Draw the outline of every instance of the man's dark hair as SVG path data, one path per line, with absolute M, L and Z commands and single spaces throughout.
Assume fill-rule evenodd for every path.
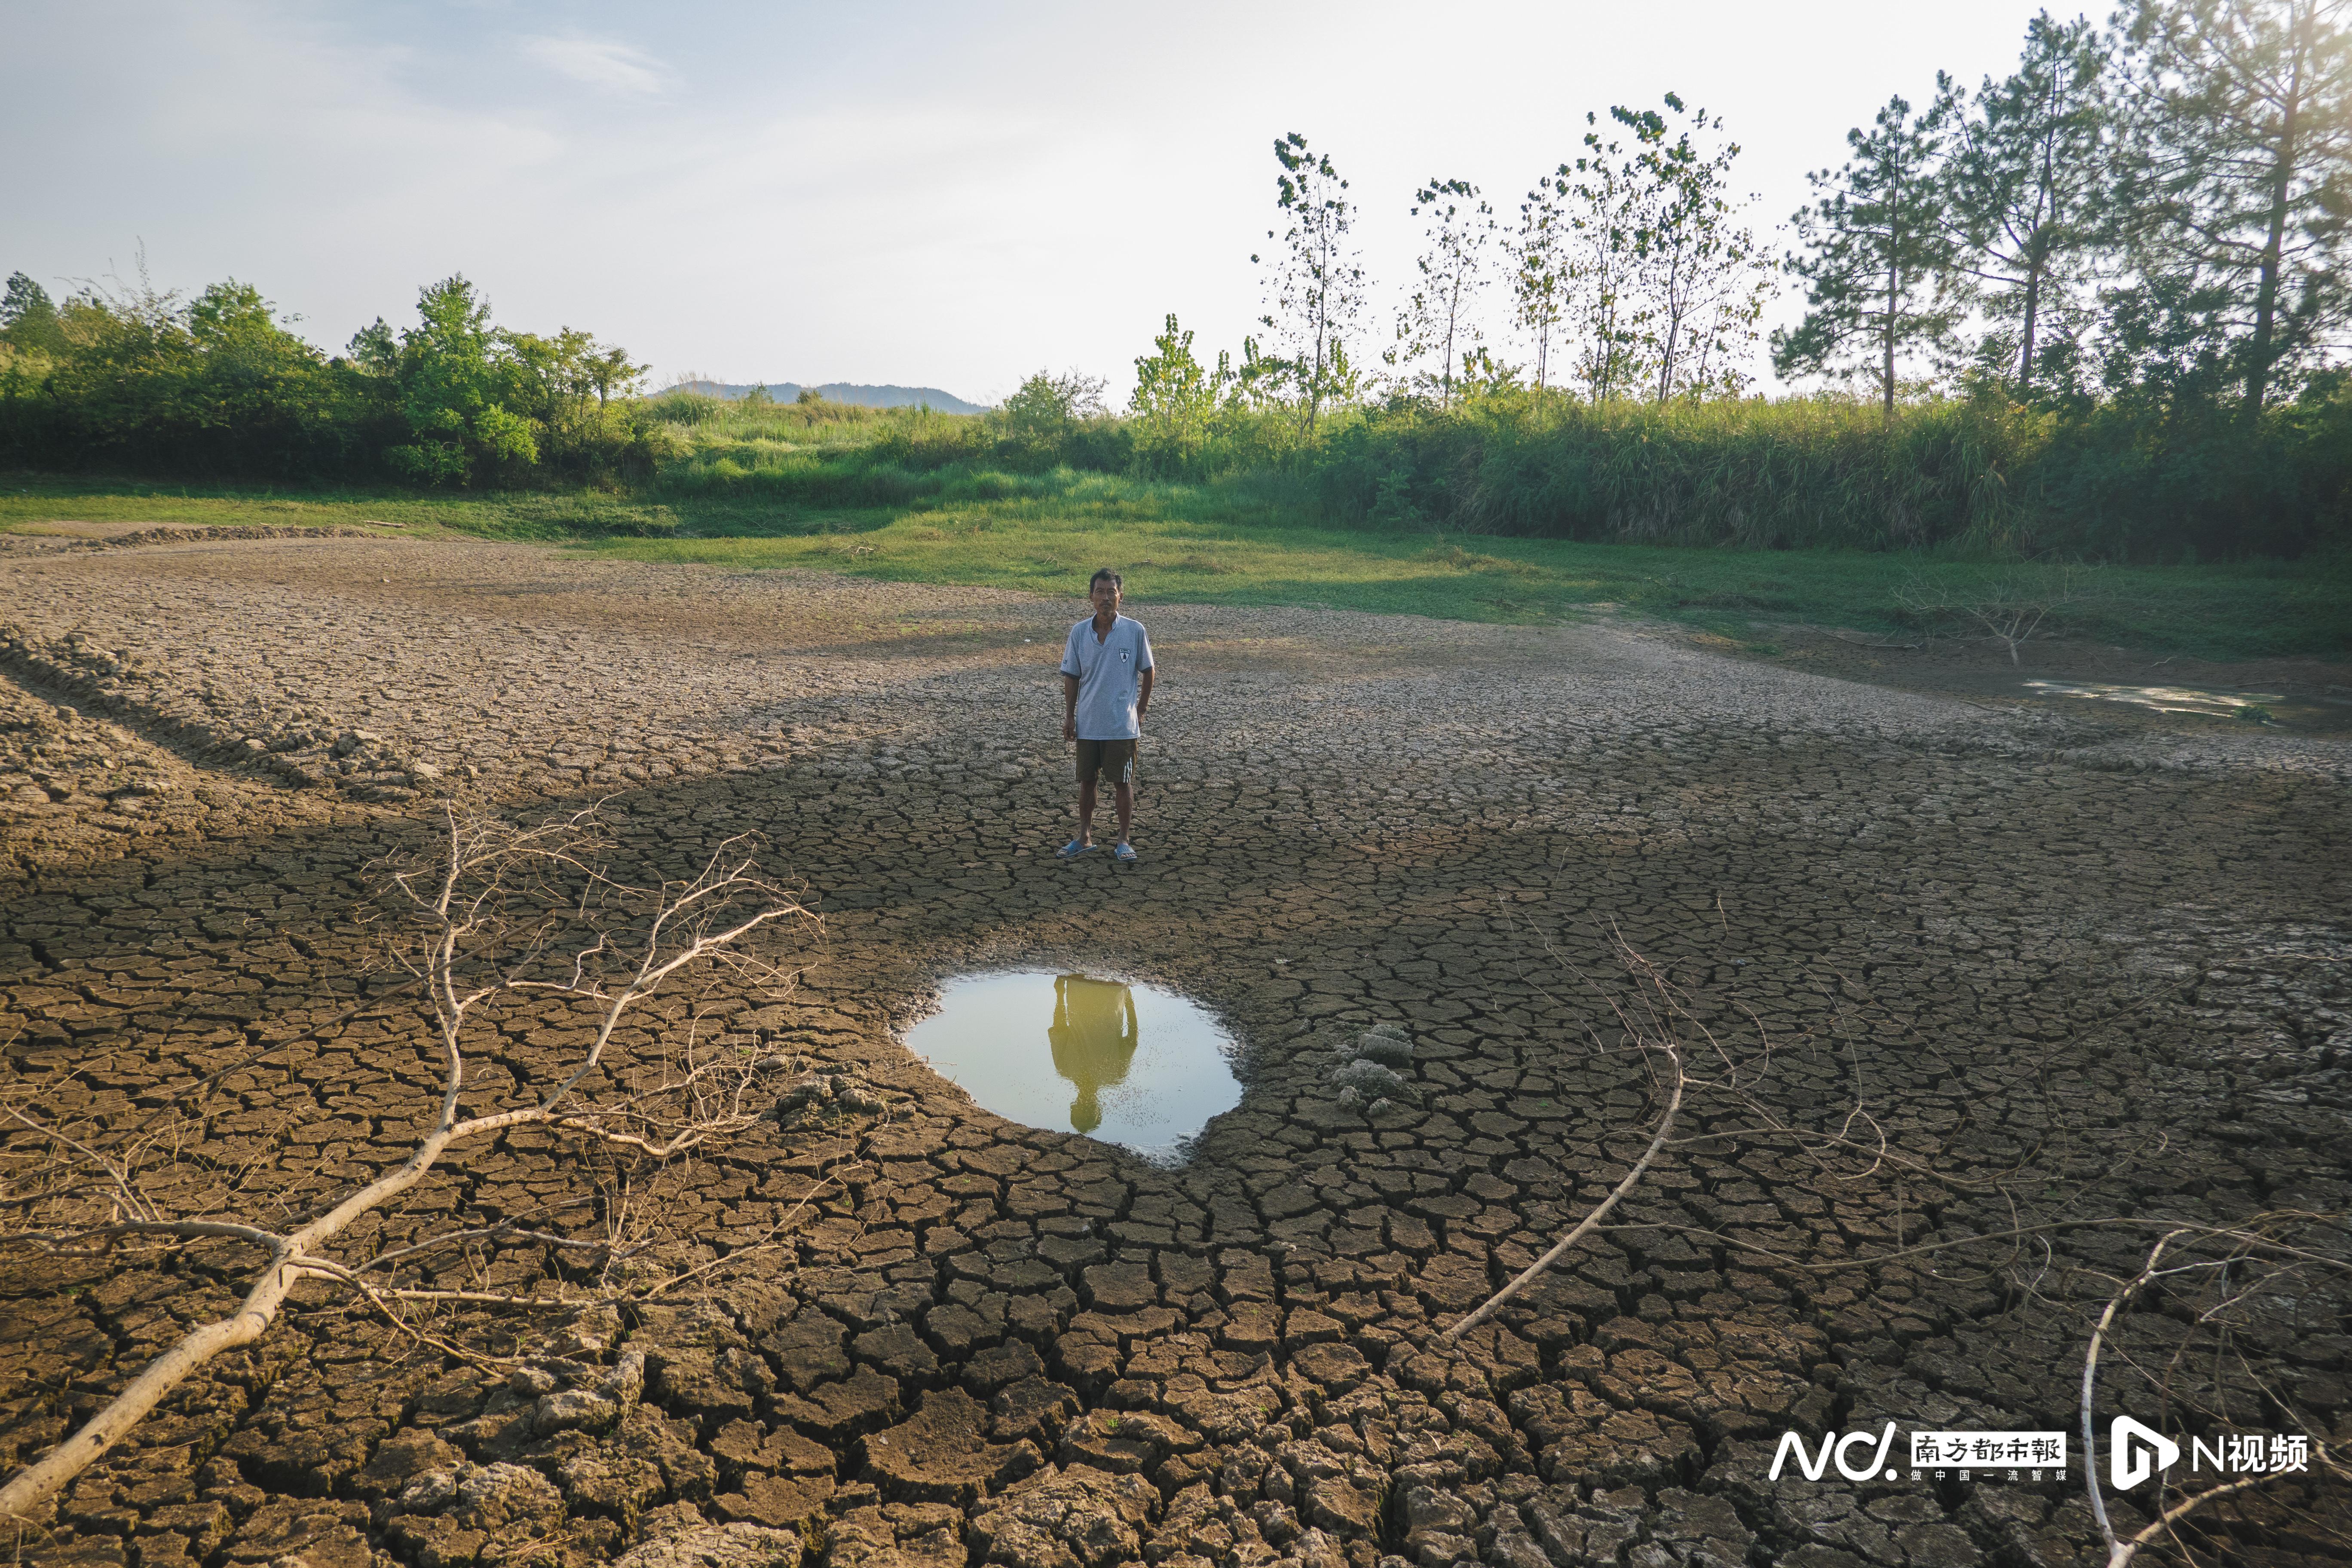
M 1106 567 L 1097 571 L 1089 580 L 1088 592 L 1090 595 L 1096 584 L 1108 581 L 1123 594 L 1123 579 L 1118 572 Z

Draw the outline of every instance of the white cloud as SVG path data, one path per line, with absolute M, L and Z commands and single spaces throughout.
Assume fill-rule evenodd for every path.
M 567 78 L 584 84 L 635 95 L 653 95 L 664 90 L 667 78 L 660 62 L 633 46 L 610 38 L 541 36 L 524 39 L 521 47 L 527 57 Z

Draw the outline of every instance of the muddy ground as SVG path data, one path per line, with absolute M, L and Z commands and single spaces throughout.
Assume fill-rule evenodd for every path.
M 1783 1431 L 2073 1429 L 2088 1324 L 2164 1227 L 2348 1202 L 2347 746 L 2340 735 L 2020 698 L 1951 649 L 1890 673 L 1890 652 L 1731 659 L 1656 626 L 1492 627 L 1339 613 L 1137 605 L 1160 658 L 1133 868 L 1052 858 L 1069 828 L 1054 659 L 1076 606 L 989 592 L 600 562 L 539 548 L 383 540 L 138 538 L 0 542 L 0 1021 L 14 1108 L 115 1147 L 144 1124 L 150 1170 L 195 1173 L 271 1226 L 399 1160 L 433 1107 L 427 1022 L 383 966 L 382 860 L 426 852 L 445 802 L 531 819 L 601 799 L 628 869 L 683 872 L 730 834 L 759 831 L 820 913 L 761 949 L 803 972 L 791 994 L 703 993 L 707 1026 L 860 1087 L 822 1116 L 797 1110 L 689 1163 L 640 1170 L 535 1131 L 460 1158 L 352 1244 L 377 1250 L 504 1218 L 583 1240 L 661 1233 L 621 1312 L 441 1307 L 415 1337 L 311 1284 L 262 1344 L 218 1359 L 20 1537 L 24 1562 L 89 1564 L 722 1563 L 1152 1564 L 1964 1564 L 2097 1562 L 2078 1444 L 2066 1474 L 1765 1479 Z M 989 1115 L 898 1043 L 943 976 L 1016 962 L 1129 974 L 1201 997 L 1241 1041 L 1244 1097 L 1175 1169 Z M 259 1255 L 215 1242 L 71 1259 L 0 1253 L 0 1467 L 42 1453 L 187 1325 L 227 1310 Z M 2315 1274 L 2253 1298 L 2226 1346 L 2151 1307 L 2102 1382 L 2103 1408 L 2180 1426 L 2220 1401 L 2231 1428 L 2352 1437 L 2347 1299 Z M 1619 1026 L 1638 992 L 1619 942 L 1676 986 L 1699 1075 L 1669 1149 L 1600 1234 L 1458 1345 L 1439 1337 L 1621 1179 L 1659 1116 L 1660 1064 Z M 2340 1561 L 2347 1489 L 2288 1476 L 2211 1514 L 2203 1561 Z M 404 1263 L 404 1284 L 583 1300 L 601 1255 L 496 1236 Z M 516 1102 L 578 1051 L 579 1015 L 550 1002 L 486 1018 L 476 1100 Z M 1336 1047 L 1383 1023 L 1412 1036 L 1409 1083 L 1375 1113 L 1332 1082 Z M 19 1123 L 5 1143 L 13 1196 L 60 1157 Z M 709 1268 L 648 1299 L 646 1279 Z

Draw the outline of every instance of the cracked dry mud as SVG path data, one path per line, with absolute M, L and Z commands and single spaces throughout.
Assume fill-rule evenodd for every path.
M 1765 1480 L 1776 1438 L 1895 1421 L 1950 1428 L 2068 1427 L 2095 1270 L 2131 1271 L 2144 1233 L 2062 1231 L 2013 1268 L 2000 1248 L 1839 1271 L 1853 1256 L 2064 1215 L 2236 1216 L 2347 1200 L 2346 748 L 2332 742 L 1969 704 L 1714 658 L 1639 628 L 1502 629 L 1348 614 L 1141 605 L 1163 668 L 1144 759 L 1138 867 L 1052 861 L 1068 822 L 1053 659 L 1075 607 L 993 593 L 596 562 L 535 548 L 313 538 L 0 545 L 0 1026 L 12 1079 L 57 1116 L 121 1126 L 250 1048 L 332 1017 L 372 985 L 371 862 L 424 846 L 444 797 L 529 818 L 606 795 L 625 858 L 675 872 L 733 832 L 761 831 L 825 916 L 793 995 L 704 997 L 721 1025 L 861 1079 L 889 1110 L 792 1118 L 643 1192 L 710 1258 L 795 1226 L 719 1289 L 606 1315 L 450 1314 L 443 1336 L 520 1361 L 490 1372 L 412 1342 L 312 1286 L 262 1346 L 215 1361 L 22 1538 L 24 1561 L 62 1564 L 462 1563 L 1205 1565 L 1942 1564 L 2095 1561 L 2079 1483 Z M 946 974 L 1015 961 L 1125 972 L 1201 997 L 1243 1041 L 1244 1098 L 1175 1170 L 986 1114 L 897 1043 Z M 421 1018 L 392 1005 L 226 1076 L 178 1133 L 274 1221 L 404 1152 L 433 1077 Z M 217 1246 L 68 1264 L 14 1252 L 0 1266 L 0 1466 L 44 1451 L 181 1330 L 233 1300 L 252 1255 Z M 1791 1125 L 1876 1128 L 1924 1169 L 1803 1152 L 1706 1096 L 1612 1226 L 1457 1348 L 1436 1336 L 1605 1194 L 1646 1140 L 1656 1101 L 1611 1016 L 1612 933 L 1666 971 L 1733 1050 L 1774 1049 L 1759 1097 Z M 460 1205 L 592 1236 L 612 1216 L 613 1165 L 535 1132 L 456 1162 L 359 1241 L 430 1236 Z M 2250 1355 L 2325 1436 L 2352 1432 L 2344 1300 L 2294 1300 Z M 2285 1481 L 2239 1507 L 2214 1548 L 2235 1562 L 2307 1562 L 2336 1550 L 2347 1499 Z M 542 1080 L 577 1022 L 554 1005 L 499 1015 L 473 1092 L 486 1107 Z M 1372 1119 L 1332 1092 L 1328 1047 L 1384 1023 L 1411 1037 L 1413 1096 Z M 445 1252 L 428 1283 L 554 1293 L 562 1284 L 541 1247 Z

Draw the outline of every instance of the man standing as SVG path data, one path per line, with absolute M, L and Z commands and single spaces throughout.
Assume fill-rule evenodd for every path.
M 1115 858 L 1132 863 L 1137 856 L 1129 841 L 1137 742 L 1153 687 L 1154 665 L 1145 629 L 1139 622 L 1119 614 L 1123 583 L 1118 574 L 1107 568 L 1096 572 L 1088 586 L 1094 615 L 1072 626 L 1061 666 L 1066 703 L 1064 738 L 1075 742 L 1078 786 L 1078 835 L 1058 852 L 1059 858 L 1073 859 L 1092 850 L 1091 822 L 1097 797 L 1097 777 L 1112 783 L 1118 826 Z

